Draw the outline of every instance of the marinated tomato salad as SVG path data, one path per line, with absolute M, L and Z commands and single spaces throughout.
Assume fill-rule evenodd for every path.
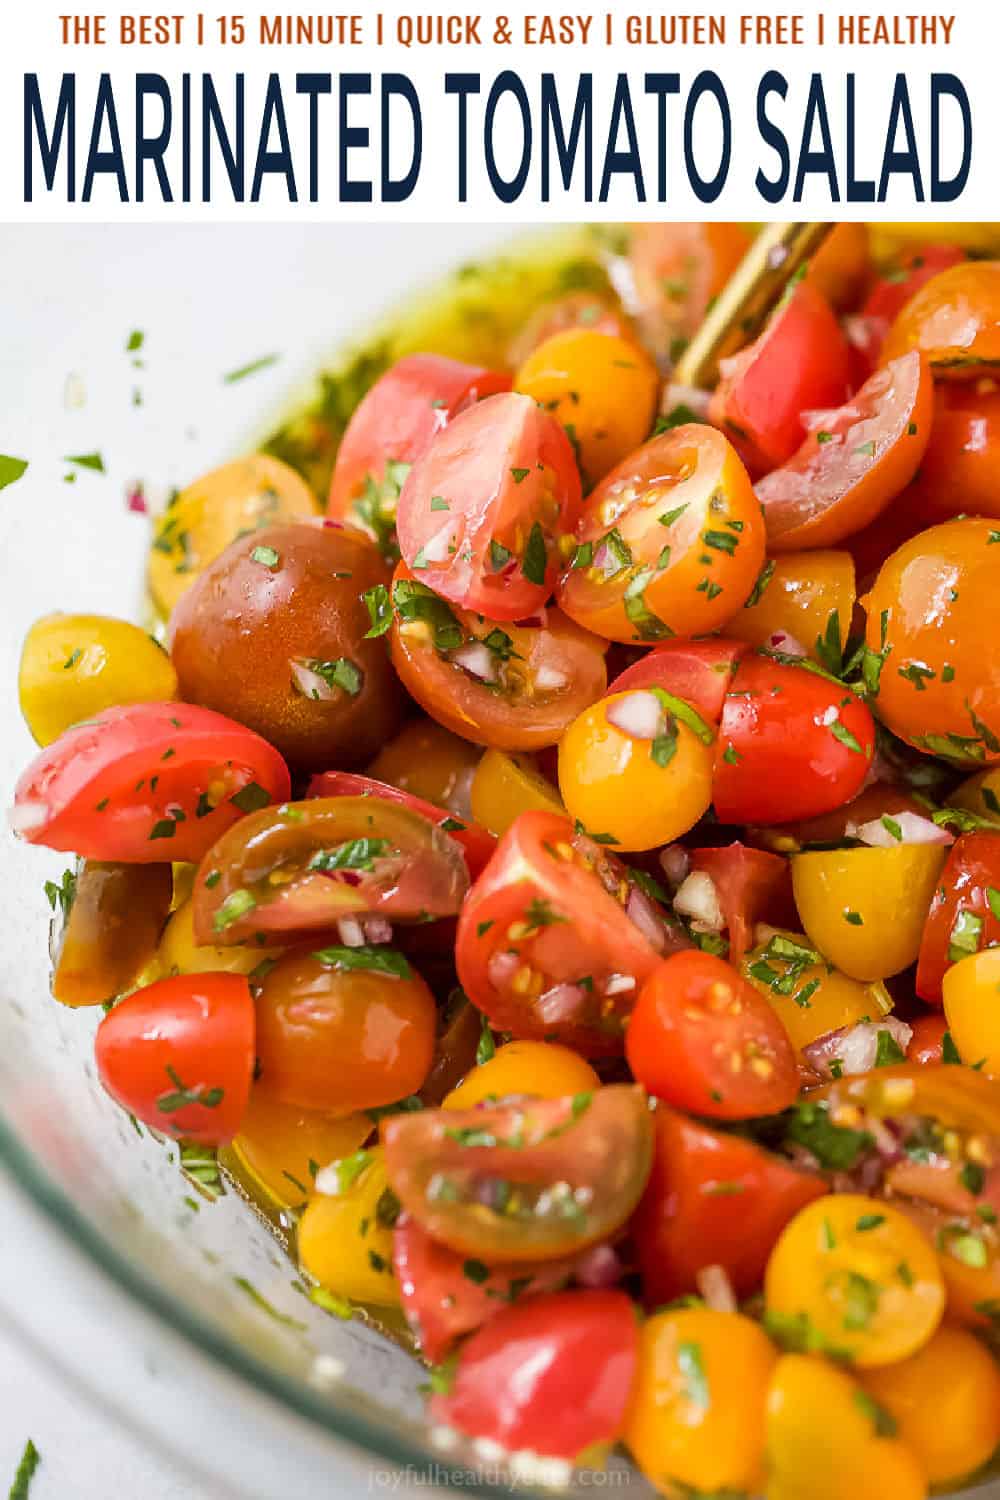
M 600 1464 L 618 1444 L 664 1495 L 813 1500 L 910 1500 L 975 1475 L 1000 1442 L 1000 515 L 1000 266 L 942 238 L 874 250 L 862 225 L 839 224 L 786 285 L 754 338 L 722 360 L 713 389 L 678 385 L 671 369 L 752 245 L 742 225 L 636 226 L 614 250 L 614 276 L 566 274 L 560 293 L 525 306 L 506 346 L 480 362 L 419 350 L 369 369 L 328 443 L 328 494 L 271 450 L 232 462 L 177 493 L 155 521 L 147 581 L 165 644 L 117 618 L 48 614 L 27 634 L 20 704 L 41 750 L 18 782 L 11 821 L 20 838 L 76 857 L 48 894 L 54 913 L 52 994 L 66 1006 L 101 1006 L 95 1064 L 107 1093 L 208 1177 L 216 1160 L 292 1222 L 302 1288 L 328 1312 L 402 1318 L 430 1371 L 430 1417 L 522 1465 Z

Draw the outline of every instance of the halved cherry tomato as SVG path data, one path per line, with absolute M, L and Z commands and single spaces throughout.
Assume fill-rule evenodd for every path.
M 258 1064 L 261 1085 L 278 1100 L 305 1109 L 345 1113 L 384 1106 L 416 1093 L 429 1073 L 434 1051 L 436 1011 L 433 995 L 402 955 L 391 950 L 335 947 L 286 954 L 262 977 L 256 999 Z
M 690 871 L 706 873 L 712 881 L 722 913 L 729 944 L 728 958 L 731 964 L 738 965 L 748 947 L 752 945 L 754 925 L 762 921 L 780 923 L 790 912 L 792 904 L 789 861 L 781 856 L 734 841 L 726 846 L 690 850 Z
M 761 473 L 788 461 L 806 436 L 802 413 L 840 406 L 849 390 L 849 364 L 847 344 L 827 301 L 808 281 L 800 283 L 776 310 L 764 331 L 753 344 L 721 364 L 722 377 L 709 407 L 710 419 L 731 436 L 753 473 Z
M 906 304 L 891 327 L 881 353 L 883 364 L 914 348 L 925 353 L 936 378 L 967 380 L 989 373 L 1000 366 L 1000 261 L 966 261 L 941 271 L 925 283 Z
M 542 810 L 563 815 L 565 810 L 554 786 L 540 771 L 535 760 L 529 754 L 509 755 L 497 749 L 488 749 L 482 757 L 474 775 L 471 788 L 471 805 L 474 816 L 499 838 L 522 812 Z
M 40 753 L 21 776 L 15 789 L 15 825 L 25 841 L 97 859 L 131 863 L 161 863 L 165 860 L 197 861 L 225 829 L 251 809 L 288 796 L 290 783 L 287 767 L 278 752 L 252 731 L 215 712 L 192 705 L 170 702 L 138 704 L 105 710 L 93 720 L 66 731 Z
M 288 1209 L 300 1206 L 311 1194 L 316 1170 L 359 1150 L 372 1132 L 372 1121 L 366 1114 L 334 1115 L 301 1109 L 275 1099 L 267 1090 L 253 1086 L 239 1132 L 229 1147 L 241 1173 L 256 1192 L 262 1191 Z
M 836 651 L 846 645 L 856 601 L 855 566 L 849 551 L 818 550 L 799 553 L 788 553 L 769 560 L 754 595 L 727 625 L 727 630 L 738 639 L 755 646 L 779 646 L 786 635 L 799 642 L 813 659 L 818 659 L 828 641 Z
M 498 620 L 520 620 L 542 605 L 552 590 L 561 556 L 561 539 L 575 528 L 580 504 L 580 479 L 570 443 L 559 423 L 526 395 L 513 393 L 491 397 L 466 410 L 439 434 L 411 469 L 399 500 L 397 521 L 400 550 L 408 566 L 436 593 L 456 604 Z
M 575 1051 L 555 1043 L 531 1041 L 511 1041 L 499 1047 L 490 1059 L 474 1068 L 442 1102 L 444 1108 L 468 1110 L 483 1100 L 494 1101 L 513 1095 L 552 1098 L 591 1091 L 600 1086 L 600 1079 L 591 1066 Z
M 643 328 L 652 347 L 676 360 L 684 345 L 700 324 L 712 299 L 718 295 L 750 247 L 751 238 L 745 226 L 734 223 L 644 223 L 631 225 L 628 251 Z
M 680 952 L 666 959 L 643 985 L 626 1032 L 626 1057 L 634 1077 L 652 1093 L 675 1107 L 712 1118 L 745 1119 L 778 1112 L 794 1103 L 799 1088 L 796 1055 L 779 1016 L 746 980 L 721 959 L 702 951 Z
M 257 940 L 257 933 L 280 934 L 287 938 L 328 928 L 340 918 L 372 913 L 403 922 L 456 914 L 470 881 L 464 856 L 451 837 L 414 810 L 366 797 L 333 797 L 286 804 L 254 814 L 214 845 L 200 866 L 193 893 L 195 934 L 199 941 L 223 945 Z
M 367 796 L 400 804 L 420 814 L 451 835 L 463 850 L 471 878 L 475 878 L 487 863 L 496 847 L 496 838 L 485 829 L 470 821 L 466 822 L 425 800 L 393 785 L 359 774 L 333 770 L 313 776 L 308 786 L 308 796 L 322 798 Z
M 608 686 L 608 696 L 642 688 L 659 687 L 688 703 L 712 724 L 718 724 L 728 686 L 737 662 L 747 649 L 743 642 L 714 637 L 708 639 L 667 641 L 649 650 L 636 662 L 620 673 Z
M 896 503 L 924 527 L 967 514 L 1000 518 L 1000 392 L 992 378 L 981 381 L 940 385 L 936 392 L 930 439 L 917 477 Z
M 393 663 L 404 685 L 424 708 L 453 732 L 474 742 L 508 750 L 530 750 L 556 743 L 565 728 L 582 709 L 599 698 L 606 688 L 605 643 L 552 607 L 535 620 L 502 624 L 470 611 L 451 609 L 400 563 L 393 580 L 391 650 Z
M 850 801 L 860 790 L 874 754 L 875 732 L 871 713 L 856 695 L 829 678 L 772 655 L 753 654 L 740 660 L 728 691 L 717 739 L 713 801 L 720 820 L 729 823 L 772 823 L 817 816 Z
M 615 641 L 652 641 L 670 636 L 708 633 L 723 626 L 749 596 L 764 559 L 764 526 L 759 506 L 742 463 L 726 437 L 709 427 L 692 422 L 655 437 L 608 474 L 587 499 L 577 531 L 575 553 L 559 581 L 558 598 L 562 609 L 584 627 Z
M 570 1460 L 596 1445 L 612 1444 L 621 1434 L 636 1367 L 638 1327 L 631 1302 L 621 1291 L 587 1291 L 558 1292 L 504 1309 L 464 1346 L 449 1392 L 431 1397 L 431 1416 L 468 1435 L 497 1442 L 508 1450 L 522 1450 Z
M 755 489 L 764 511 L 769 549 L 780 551 L 834 546 L 873 521 L 913 479 L 929 441 L 933 408 L 933 384 L 928 364 L 915 350 L 878 369 L 846 405 L 810 416 L 808 437 L 786 463 L 757 482 Z
M 944 1038 L 948 1030 L 948 1024 L 944 1016 L 939 1014 L 927 1014 L 914 1018 L 911 1022 L 912 1037 L 906 1052 L 908 1061 L 923 1065 L 940 1065 L 943 1061 Z
M 366 774 L 447 810 L 459 819 L 470 817 L 470 785 L 481 755 L 480 749 L 450 732 L 432 718 L 421 717 L 410 720 L 382 749 L 366 769 Z
M 499 842 L 496 853 L 468 895 L 459 920 L 456 959 L 461 986 L 495 1028 L 525 1039 L 557 1040 L 591 1057 L 622 1053 L 624 1021 L 643 982 L 655 968 L 662 954 L 686 944 L 657 905 L 640 887 L 634 875 L 602 845 L 574 829 L 568 819 L 544 812 L 527 812 L 518 817 Z
M 52 996 L 70 1006 L 94 1005 L 109 1000 L 136 980 L 154 956 L 170 908 L 173 885 L 170 865 L 127 865 L 84 861 L 68 884 L 65 879 L 54 901 L 55 914 L 50 940 L 52 963 Z
M 374 1147 L 346 1158 L 348 1170 L 336 1173 L 339 1192 L 316 1191 L 312 1195 L 297 1225 L 297 1247 L 303 1268 L 334 1296 L 377 1306 L 398 1306 L 399 1292 L 392 1270 L 392 1229 L 400 1208 L 387 1184 L 382 1148 Z
M 120 1105 L 150 1127 L 177 1137 L 212 1145 L 225 1144 L 237 1133 L 245 1111 L 254 1067 L 254 1010 L 247 979 L 238 975 L 216 973 L 163 979 L 133 992 L 106 1014 L 98 1029 L 94 1045 L 98 1074 L 105 1089 Z
M 551 1100 L 516 1100 L 462 1111 L 444 1110 L 393 1115 L 383 1125 L 388 1178 L 404 1207 L 437 1240 L 455 1250 L 491 1262 L 549 1260 L 563 1257 L 609 1237 L 629 1219 L 645 1187 L 652 1156 L 653 1124 L 643 1089 L 625 1085 L 608 1085 L 595 1091 Z
M 993 948 L 961 958 L 946 971 L 942 985 L 945 1016 L 953 1041 L 961 1056 L 993 1078 L 1000 1076 L 1000 953 Z M 995 892 L 995 899 L 1000 899 L 1000 893 Z
M 822 1176 L 799 1169 L 744 1137 L 720 1132 L 660 1105 L 654 1114 L 655 1148 L 653 1167 L 646 1190 L 630 1225 L 641 1268 L 644 1300 L 651 1307 L 695 1290 L 698 1271 L 711 1264 L 725 1269 L 737 1296 L 747 1296 L 759 1287 L 768 1256 L 784 1226 L 806 1204 L 829 1191 Z
M 463 363 L 435 354 L 412 354 L 397 361 L 369 390 L 353 412 L 339 447 L 327 505 L 328 514 L 362 528 L 386 551 L 394 540 L 397 501 L 409 469 L 441 429 L 460 412 L 485 397 L 510 389 L 510 377 L 503 372 Z
M 402 1214 L 393 1233 L 393 1264 L 403 1310 L 423 1356 L 432 1363 L 439 1363 L 457 1339 L 495 1318 L 505 1307 L 523 1297 L 560 1290 L 570 1279 L 575 1259 L 545 1262 L 494 1264 L 469 1259 L 432 1239 L 414 1218 Z
M 949 967 L 963 958 L 1000 941 L 1000 834 L 977 832 L 961 836 L 952 847 L 940 876 L 922 936 L 915 984 L 918 995 L 930 1004 L 942 1004 L 942 982 Z

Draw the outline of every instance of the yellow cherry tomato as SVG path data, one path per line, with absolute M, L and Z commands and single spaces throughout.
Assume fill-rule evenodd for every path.
M 344 1190 L 334 1195 L 316 1191 L 310 1198 L 298 1226 L 298 1247 L 301 1266 L 330 1292 L 350 1300 L 381 1306 L 399 1306 L 398 1288 L 392 1272 L 391 1200 L 386 1194 L 387 1185 L 382 1148 L 374 1147 L 366 1155 L 366 1163 L 351 1181 L 353 1161 L 343 1173 Z
M 856 598 L 854 561 L 849 553 L 835 550 L 819 550 L 814 552 L 788 553 L 771 560 L 768 566 L 773 569 L 756 603 L 749 603 L 726 623 L 725 633 L 756 646 L 769 644 L 773 636 L 784 632 L 799 641 L 814 659 L 821 659 L 817 645 L 835 637 L 839 646 L 846 643 Z
M 636 344 L 615 334 L 588 328 L 576 328 L 557 333 L 544 340 L 528 357 L 515 375 L 514 389 L 530 396 L 562 423 L 573 441 L 586 488 L 591 487 L 648 437 L 653 424 L 660 378 L 653 360 Z
M 162 975 L 191 974 L 219 971 L 250 975 L 256 969 L 280 955 L 280 949 L 259 947 L 255 944 L 245 946 L 235 945 L 228 948 L 198 945 L 195 941 L 193 927 L 193 912 L 191 900 L 187 898 L 172 914 L 163 932 L 157 954 L 157 961 Z
M 946 1296 L 937 1258 L 929 1241 L 910 1219 L 889 1204 L 857 1194 L 836 1194 L 817 1200 L 799 1212 L 782 1233 L 772 1253 L 764 1276 L 767 1314 L 779 1321 L 803 1321 L 829 1352 L 850 1359 L 857 1367 L 882 1366 L 904 1358 L 929 1340 L 941 1319 Z
M 469 1109 L 484 1099 L 500 1099 L 510 1095 L 526 1095 L 548 1099 L 591 1092 L 600 1086 L 600 1079 L 586 1060 L 569 1048 L 558 1044 L 517 1039 L 500 1047 L 491 1059 L 473 1070 L 443 1100 L 443 1108 Z
M 384 748 L 367 768 L 367 775 L 396 786 L 460 816 L 470 816 L 469 790 L 482 751 L 429 718 L 411 720 Z
M 154 604 L 167 617 L 199 573 L 239 536 L 260 527 L 318 515 L 321 509 L 311 490 L 298 473 L 282 461 L 262 453 L 233 461 L 204 475 L 174 497 L 157 521 L 148 563 L 148 581 Z
M 640 689 L 611 695 L 588 707 L 566 730 L 559 744 L 558 767 L 560 789 L 567 811 L 593 833 L 612 836 L 621 851 L 641 851 L 670 843 L 691 828 L 709 808 L 712 794 L 713 755 L 711 730 L 694 715 L 695 728 L 665 709 L 660 712 L 660 724 L 648 738 L 637 738 L 611 721 L 617 715 L 631 716 L 634 709 L 642 709 L 642 718 L 652 724 L 660 705 L 653 691 Z
M 876 1019 L 892 1010 L 892 1000 L 882 983 L 865 984 L 842 973 L 825 962 L 806 936 L 789 932 L 773 931 L 741 960 L 740 971 L 771 1004 L 781 1019 L 795 1047 L 800 1050 L 830 1031 L 853 1025 L 865 1018 Z
M 777 1353 L 758 1324 L 743 1315 L 699 1307 L 661 1312 L 646 1320 L 640 1332 L 638 1365 L 623 1434 L 624 1443 L 647 1478 L 667 1495 L 676 1495 L 682 1487 L 701 1493 L 740 1491 L 756 1493 L 763 1477 L 765 1401 Z
M 864 1387 L 897 1424 L 900 1437 L 911 1447 L 931 1484 L 953 1484 L 969 1476 L 990 1458 L 1000 1442 L 1000 1368 L 980 1340 L 965 1330 L 945 1325 L 918 1352 L 896 1364 L 862 1374 Z
M 994 948 L 968 955 L 947 969 L 942 982 L 944 1008 L 949 1030 L 961 1057 L 978 1066 L 982 1059 L 982 1071 L 993 1077 L 1000 1076 L 1000 949 Z
M 871 847 L 803 852 L 792 856 L 793 893 L 802 925 L 815 946 L 835 966 L 854 978 L 869 981 L 895 975 L 916 961 L 927 916 L 947 850 L 939 844 L 899 844 L 891 848 Z
M 947 802 L 951 805 L 971 811 L 995 825 L 1000 826 L 1000 767 L 980 772 L 970 777 L 948 796 Z
M 313 1190 L 313 1178 L 317 1168 L 349 1156 L 360 1148 L 373 1130 L 372 1121 L 363 1112 L 336 1117 L 287 1105 L 273 1098 L 266 1089 L 256 1086 L 251 1091 L 241 1127 L 230 1148 L 244 1174 L 257 1189 L 261 1188 L 282 1207 L 296 1207 L 309 1197 Z
M 886 1434 L 892 1427 L 869 1394 L 841 1369 L 809 1355 L 789 1354 L 777 1361 L 768 1392 L 766 1426 L 768 1475 L 767 1500 L 925 1500 L 927 1484 L 916 1455 L 899 1439 Z
M 56 613 L 41 618 L 29 629 L 23 645 L 18 682 L 20 708 L 32 734 L 40 745 L 48 745 L 72 725 L 88 719 L 110 707 L 141 702 L 170 700 L 177 696 L 177 679 L 169 656 L 145 631 L 127 621 L 98 615 Z
M 511 754 L 495 749 L 489 749 L 483 755 L 476 769 L 471 786 L 471 813 L 473 820 L 499 837 L 522 812 L 533 810 L 548 811 L 563 815 L 565 811 L 561 799 L 552 784 L 537 771 L 531 757 L 525 754 Z

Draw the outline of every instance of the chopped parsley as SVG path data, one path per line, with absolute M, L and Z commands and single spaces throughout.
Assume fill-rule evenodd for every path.
M 106 472 L 103 456 L 100 452 L 93 452 L 84 454 L 69 456 L 65 457 L 64 462 L 80 468 L 103 474 Z
M 861 1155 L 874 1145 L 873 1138 L 869 1132 L 833 1124 L 825 1104 L 804 1101 L 794 1106 L 787 1120 L 786 1133 L 789 1140 L 809 1151 L 824 1169 L 834 1171 L 849 1171 L 856 1165 Z
M 388 587 L 383 584 L 378 584 L 363 592 L 362 598 L 368 610 L 371 626 L 365 635 L 365 639 L 374 638 L 385 634 L 390 628 L 392 621 L 392 612 Z
M 26 1444 L 9 1492 L 9 1500 L 28 1500 L 29 1490 L 31 1482 L 41 1460 L 40 1455 L 33 1441 L 29 1438 Z
M 256 897 L 246 888 L 238 888 L 228 894 L 213 916 L 213 929 L 218 933 L 224 931 L 256 908 Z
M 462 628 L 448 604 L 425 585 L 415 580 L 400 579 L 393 586 L 392 599 L 397 617 L 404 622 L 421 621 L 429 626 L 434 639 L 435 648 L 440 652 L 456 650 L 463 644 L 464 638 Z
M 270 794 L 255 781 L 250 781 L 230 798 L 230 802 L 244 813 L 249 813 L 260 810 L 270 804 L 271 800 Z
M 71 869 L 67 868 L 64 872 L 59 883 L 48 881 L 44 882 L 44 891 L 52 911 L 60 910 L 64 918 L 68 915 L 76 894 L 77 880 L 77 874 Z
M 544 535 L 540 522 L 536 521 L 532 526 L 521 562 L 522 573 L 529 581 L 537 585 L 544 585 L 547 565 L 547 554 Z
M 773 576 L 776 566 L 775 561 L 769 560 L 763 566 L 750 594 L 745 602 L 744 608 L 751 608 L 758 605 Z
M 386 855 L 392 847 L 389 839 L 381 838 L 362 837 L 342 844 L 332 849 L 318 850 L 310 859 L 307 868 L 327 872 L 349 869 L 370 872 L 374 871 L 374 860 Z
M 336 687 L 350 696 L 356 696 L 360 691 L 363 684 L 363 672 L 350 658 L 342 657 L 331 660 L 308 659 L 303 664 L 307 670 L 316 674 L 331 687 Z
M 677 1363 L 684 1380 L 684 1390 L 687 1400 L 704 1412 L 711 1406 L 711 1394 L 700 1343 L 692 1341 L 683 1341 L 677 1347 Z
M 234 384 L 276 364 L 281 357 L 277 354 L 269 354 L 258 358 L 242 366 L 236 368 L 224 374 L 222 378 L 225 384 Z
M 962 958 L 978 951 L 984 927 L 984 917 L 966 909 L 960 909 L 956 914 L 949 938 L 948 951 L 948 958 L 951 963 L 959 962 Z
M 0 453 L 0 490 L 20 479 L 29 467 L 28 461 Z
M 280 563 L 280 553 L 272 547 L 267 545 L 259 545 L 254 548 L 250 555 L 252 561 L 272 569 L 277 568 Z
M 184 1084 L 171 1064 L 166 1064 L 165 1071 L 174 1088 L 160 1095 L 157 1100 L 157 1109 L 163 1113 L 172 1113 L 189 1106 L 198 1105 L 208 1108 L 215 1108 L 221 1103 L 225 1095 L 223 1088 L 216 1086 L 207 1089 L 201 1084 L 191 1087 Z
M 339 969 L 372 971 L 403 979 L 410 979 L 412 971 L 404 955 L 388 947 L 370 946 L 349 947 L 342 945 L 331 945 L 313 953 L 313 957 L 326 966 Z

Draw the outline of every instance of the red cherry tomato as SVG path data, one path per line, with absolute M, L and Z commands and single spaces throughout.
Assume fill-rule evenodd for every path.
M 937 1065 L 943 1062 L 944 1038 L 948 1028 L 945 1017 L 941 1014 L 927 1014 L 916 1018 L 911 1022 L 912 1034 L 906 1053 L 908 1062 L 924 1065 Z
M 630 1226 L 642 1273 L 644 1301 L 653 1306 L 695 1290 L 697 1271 L 708 1265 L 720 1265 L 728 1273 L 737 1296 L 746 1296 L 759 1288 L 769 1254 L 785 1225 L 801 1208 L 828 1190 L 823 1178 L 801 1171 L 743 1137 L 720 1133 L 660 1105 L 654 1114 L 655 1146 L 654 1165 L 644 1196 Z
M 361 527 L 383 547 L 393 537 L 396 503 L 408 469 L 442 428 L 460 412 L 483 398 L 510 389 L 509 374 L 467 364 L 435 354 L 413 354 L 400 359 L 370 389 L 353 412 L 338 450 L 327 506 L 327 514 Z
M 622 1051 L 624 1022 L 641 984 L 655 968 L 661 955 L 685 943 L 654 901 L 638 888 L 633 876 L 612 854 L 558 815 L 534 810 L 520 815 L 503 836 L 492 859 L 469 893 L 459 919 L 456 958 L 459 978 L 466 993 L 498 1029 L 526 1039 L 556 1039 L 590 1056 L 613 1055 Z
M 465 1344 L 450 1391 L 431 1398 L 431 1416 L 472 1437 L 491 1439 L 509 1450 L 523 1450 L 571 1460 L 596 1444 L 612 1444 L 621 1433 L 636 1366 L 638 1325 L 632 1303 L 622 1292 L 593 1290 L 556 1293 L 505 1309 Z
M 211 710 L 179 702 L 143 703 L 107 709 L 86 723 L 74 726 L 42 750 L 22 775 L 15 788 L 15 820 L 25 841 L 103 861 L 154 863 L 197 860 L 227 828 L 252 809 L 289 796 L 289 773 L 281 755 L 256 733 Z
M 810 434 L 787 463 L 756 483 L 755 490 L 763 508 L 771 551 L 836 546 L 853 533 L 870 524 L 914 478 L 929 440 L 933 410 L 933 383 L 928 364 L 915 350 L 876 371 L 849 402 L 835 411 L 821 412 L 810 418 Z
M 886 267 L 872 289 L 862 309 L 862 315 L 884 320 L 886 330 L 904 306 L 922 286 L 939 272 L 966 259 L 965 251 L 959 245 L 944 243 L 930 243 L 902 252 L 892 265 Z
M 404 1214 L 396 1225 L 393 1238 L 393 1264 L 404 1314 L 426 1360 L 438 1364 L 458 1338 L 477 1329 L 495 1317 L 505 1306 L 524 1296 L 559 1290 L 569 1281 L 575 1258 L 536 1263 L 476 1264 L 470 1276 L 466 1257 L 431 1238 L 415 1219 Z
M 131 993 L 105 1015 L 96 1033 L 95 1048 L 98 1073 L 105 1090 L 125 1109 L 154 1130 L 210 1145 L 223 1145 L 237 1134 L 245 1111 L 254 1068 L 255 1044 L 254 1008 L 247 979 L 243 975 L 217 972 L 165 978 Z
M 805 437 L 802 413 L 839 406 L 846 398 L 849 387 L 849 355 L 845 338 L 825 298 L 808 282 L 801 282 L 775 312 L 765 330 L 753 344 L 722 364 L 722 378 L 710 402 L 709 417 L 731 437 L 752 472 L 761 473 L 788 461 Z
M 534 750 L 555 744 L 574 718 L 602 695 L 606 687 L 605 642 L 550 605 L 529 621 L 501 623 L 470 611 L 453 611 L 400 564 L 393 582 L 392 661 L 405 687 L 436 721 L 467 740 L 505 750 Z
M 492 397 L 463 412 L 439 434 L 409 472 L 399 501 L 397 522 L 400 550 L 408 566 L 427 586 L 446 599 L 497 620 L 518 620 L 542 606 L 554 587 L 562 537 L 574 531 L 580 506 L 581 486 L 572 448 L 560 424 L 526 395 L 511 393 Z
M 309 798 L 350 797 L 368 796 L 402 805 L 421 815 L 449 834 L 461 847 L 473 879 L 481 872 L 495 850 L 497 839 L 485 829 L 467 819 L 462 818 L 398 787 L 361 774 L 333 770 L 313 776 L 310 781 L 307 794 Z
M 903 510 L 914 531 L 966 514 L 1000 518 L 1000 389 L 979 389 L 977 383 L 957 384 L 940 385 L 936 390 L 930 440 L 916 479 L 893 506 L 893 510 Z
M 664 961 L 642 987 L 626 1033 L 626 1056 L 634 1077 L 653 1094 L 680 1109 L 719 1119 L 744 1119 L 775 1113 L 793 1104 L 799 1089 L 796 1053 L 774 1008 L 727 963 L 708 953 L 693 951 L 675 954 Z
M 960 836 L 953 846 L 943 869 L 927 919 L 920 948 L 915 986 L 917 994 L 926 1002 L 938 1005 L 942 1003 L 942 979 L 950 965 L 971 953 L 1000 943 L 1000 922 L 994 912 L 988 893 L 1000 889 L 1000 833 L 976 832 Z
M 683 640 L 669 641 L 651 649 L 638 661 L 620 673 L 608 687 L 608 696 L 636 689 L 657 686 L 690 704 L 709 722 L 718 724 L 729 683 L 737 662 L 749 648 L 744 642 L 713 637 L 705 640 Z
M 868 708 L 850 690 L 810 669 L 753 653 L 739 663 L 726 698 L 717 743 L 713 799 L 718 818 L 725 823 L 774 823 L 814 817 L 850 801 L 860 790 L 874 754 L 875 726 Z
M 729 963 L 737 965 L 745 952 L 753 945 L 753 928 L 757 922 L 768 921 L 780 927 L 793 918 L 793 902 L 789 861 L 782 856 L 747 846 L 737 841 L 726 846 L 691 850 L 690 855 L 690 870 L 707 873 L 713 881 L 722 912 L 729 941 Z

